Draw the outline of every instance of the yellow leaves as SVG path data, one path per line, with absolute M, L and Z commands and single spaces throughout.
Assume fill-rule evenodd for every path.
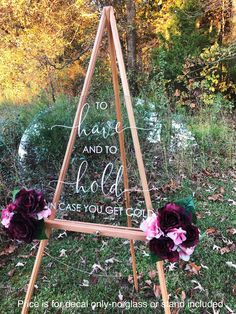
M 70 79 L 74 80 L 77 76 L 82 74 L 84 77 L 85 73 L 85 69 L 78 63 L 80 62 L 75 62 L 75 63 L 71 65 L 68 69 L 68 75 Z
M 221 92 L 234 91 L 236 88 L 235 84 L 231 81 L 228 80 L 228 70 L 224 63 L 224 61 L 231 57 L 232 51 L 232 47 L 220 47 L 218 43 L 216 43 L 211 46 L 203 50 L 203 51 L 200 55 L 200 57 L 204 65 L 204 66 L 200 72 L 201 77 L 205 79 L 207 83 L 207 87 L 209 91 L 214 92 L 219 91 Z
M 39 92 L 42 85 L 41 81 L 46 79 L 44 79 L 44 71 L 36 72 L 36 69 L 38 64 L 37 60 L 33 59 L 27 58 L 27 55 L 25 55 L 23 50 L 3 49 L 3 47 L 0 51 L 0 74 L 1 72 L 0 81 L 0 96 L 1 100 L 5 99 L 13 101 L 17 103 L 20 101 L 27 101 L 31 97 Z
M 16 102 L 29 100 L 32 96 L 37 94 L 49 84 L 49 77 L 53 77 L 54 83 L 60 79 L 76 80 L 78 76 L 83 74 L 82 58 L 73 65 L 74 55 L 78 55 L 83 51 L 85 46 L 92 42 L 91 36 L 94 36 L 95 25 L 98 19 L 97 14 L 93 9 L 93 5 L 84 0 L 66 1 L 51 1 L 47 0 L 37 1 L 15 0 L 0 0 L 1 9 L 0 22 L 4 27 L 4 31 L 1 32 L 0 53 L 0 97 L 9 99 Z

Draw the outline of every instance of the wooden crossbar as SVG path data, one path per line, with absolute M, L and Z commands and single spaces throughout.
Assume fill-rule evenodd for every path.
M 84 233 L 89 234 L 93 234 L 97 236 L 105 236 L 115 238 L 122 238 L 130 240 L 136 240 L 145 241 L 145 235 L 140 229 L 136 228 L 132 228 L 102 224 L 88 223 L 76 221 L 71 221 L 59 219 L 49 220 L 51 219 L 46 219 L 45 222 L 50 228 Z

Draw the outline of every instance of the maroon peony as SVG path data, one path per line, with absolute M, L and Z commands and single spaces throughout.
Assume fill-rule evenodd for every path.
M 168 232 L 170 229 L 175 228 L 183 227 L 184 226 L 191 223 L 191 218 L 192 220 L 191 214 L 186 214 L 186 210 L 180 206 L 174 203 L 167 203 L 165 206 L 159 209 L 160 224 L 161 230 L 165 231 L 163 232 Z
M 197 227 L 191 224 L 190 225 L 186 225 L 184 228 L 186 231 L 186 238 L 187 238 L 181 245 L 188 248 L 192 247 L 197 245 L 199 241 L 199 231 Z
M 39 221 L 35 219 L 31 218 L 26 217 L 28 216 L 23 216 L 19 213 L 17 212 L 12 216 L 9 227 L 5 229 L 11 239 L 16 240 L 23 241 L 27 243 L 30 243 L 35 237 L 35 232 L 37 228 Z
M 15 199 L 15 203 L 17 207 L 17 211 L 23 214 L 24 215 L 33 217 L 39 212 L 43 210 L 44 210 L 45 205 L 46 205 L 44 197 L 42 193 L 43 192 L 37 192 L 37 191 L 33 189 L 27 190 L 23 188 L 16 194 Z
M 174 248 L 174 243 L 170 238 L 163 236 L 162 235 L 159 239 L 153 238 L 149 243 L 149 248 L 151 252 L 152 252 L 160 258 L 164 260 L 165 259 L 166 259 L 171 262 L 175 262 L 179 260 L 179 254 L 176 250 L 174 251 L 171 250 Z

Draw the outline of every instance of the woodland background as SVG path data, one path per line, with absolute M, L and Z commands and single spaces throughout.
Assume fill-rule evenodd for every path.
M 235 256 L 236 156 L 235 132 L 236 86 L 236 0 L 174 0 L 98 1 L 68 0 L 62 1 L 0 0 L 0 204 L 2 208 L 11 200 L 11 190 L 22 185 L 42 189 L 49 200 L 55 190 L 55 183 L 63 158 L 70 130 L 50 128 L 55 124 L 71 125 L 87 68 L 102 8 L 108 4 L 114 7 L 132 95 L 137 125 L 145 127 L 144 118 L 152 111 L 162 124 L 160 143 L 148 143 L 145 132 L 139 132 L 149 183 L 158 187 L 151 195 L 155 205 L 194 193 L 197 207 L 198 222 L 202 235 L 201 242 L 193 257 L 194 262 L 165 264 L 168 290 L 172 301 L 223 301 L 224 308 L 196 308 L 192 309 L 173 307 L 173 313 L 234 313 L 234 298 L 236 294 L 235 277 Z M 160 291 L 154 265 L 147 260 L 148 251 L 144 243 L 136 243 L 140 285 L 140 293 L 134 291 L 128 244 L 119 239 L 102 239 L 95 236 L 55 232 L 46 252 L 33 300 L 40 301 L 64 300 L 117 301 L 160 301 Z M 0 286 L 2 299 L 0 309 L 6 313 L 20 313 L 16 300 L 23 299 L 38 245 L 24 245 L 9 241 L 1 229 L 0 234 L 1 244 L 0 259 L 1 275 Z M 88 102 L 106 101 L 112 104 L 113 98 L 110 65 L 107 48 L 107 38 L 104 37 L 96 67 Z M 174 134 L 173 121 L 179 121 L 194 137 L 196 145 L 171 149 L 171 140 Z M 40 124 L 39 132 L 29 135 L 28 154 L 23 165 L 19 158 L 18 150 L 24 132 Z M 139 184 L 131 139 L 129 134 L 127 140 L 130 180 L 133 185 Z M 112 106 L 104 118 L 93 111 L 87 125 L 115 118 Z M 56 309 L 51 306 L 47 309 L 32 309 L 32 313 L 79 313 L 74 309 Z M 68 219 L 87 220 L 84 216 L 75 217 L 68 213 Z M 140 195 L 133 194 L 133 199 L 137 204 L 140 200 Z M 152 313 L 151 309 L 139 309 L 140 313 Z M 91 309 L 84 309 L 82 313 L 91 313 Z M 92 221 L 100 221 L 98 217 L 91 217 Z M 128 311 L 137 314 L 137 308 Z M 78 156 L 73 159 L 74 163 L 80 160 Z M 115 200 L 98 200 L 105 203 Z M 155 313 L 162 313 L 160 306 Z M 104 309 L 96 309 L 100 313 L 104 313 Z M 97 139 L 90 137 L 89 143 Z M 87 143 L 82 141 L 80 148 Z

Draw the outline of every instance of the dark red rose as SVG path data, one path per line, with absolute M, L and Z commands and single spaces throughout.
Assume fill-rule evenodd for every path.
M 160 226 L 163 231 L 166 232 L 173 228 L 178 228 L 186 225 L 191 223 L 191 218 L 192 220 L 191 214 L 186 214 L 186 210 L 178 205 L 174 203 L 167 203 L 165 206 L 159 209 Z
M 154 238 L 149 242 L 149 248 L 151 252 L 152 252 L 160 258 L 164 260 L 165 259 L 166 259 L 171 262 L 175 262 L 179 260 L 179 254 L 176 250 L 174 251 L 171 250 L 174 248 L 174 243 L 171 239 L 167 237 L 162 236 L 158 239 Z
M 198 244 L 199 240 L 199 231 L 197 227 L 191 224 L 184 227 L 184 228 L 186 231 L 186 239 L 181 245 L 185 247 L 192 247 Z
M 37 192 L 37 191 L 33 189 L 27 190 L 23 188 L 16 194 L 15 199 L 15 203 L 17 207 L 17 211 L 24 215 L 27 215 L 33 217 L 39 212 L 43 210 L 44 210 L 45 205 L 46 205 L 44 197 L 42 193 L 43 192 Z
M 5 230 L 10 237 L 12 239 L 27 242 L 25 243 L 30 243 L 35 237 L 35 232 L 37 228 L 39 221 L 35 219 L 31 218 L 26 217 L 28 216 L 23 216 L 19 213 L 17 211 L 12 217 L 8 228 L 5 228 Z

